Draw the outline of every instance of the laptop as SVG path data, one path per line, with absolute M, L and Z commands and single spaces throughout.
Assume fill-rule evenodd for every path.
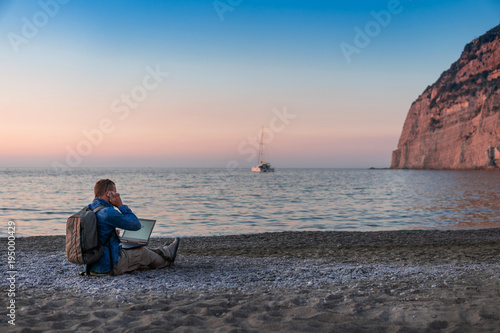
M 122 246 L 123 249 L 138 248 L 136 247 L 146 246 L 149 242 L 150 237 L 155 224 L 156 220 L 145 219 L 139 218 L 141 225 L 141 229 L 137 231 L 123 230 L 121 238 Z

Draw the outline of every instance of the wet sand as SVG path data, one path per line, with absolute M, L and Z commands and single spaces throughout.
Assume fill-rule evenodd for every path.
M 116 277 L 82 277 L 78 275 L 81 268 L 64 261 L 64 236 L 47 236 L 20 238 L 16 240 L 17 273 L 16 280 L 16 326 L 8 325 L 6 315 L 2 325 L 12 332 L 49 331 L 86 332 L 128 331 L 225 332 L 500 332 L 500 229 L 477 230 L 366 232 L 291 232 L 233 236 L 183 238 L 176 263 L 173 267 L 161 270 L 136 272 Z M 2 282 L 2 309 L 8 306 L 8 284 L 5 277 Z M 170 240 L 154 238 L 151 245 L 160 245 Z M 5 250 L 1 257 L 3 268 L 7 261 Z M 6 240 L 2 238 L 2 248 L 6 250 Z

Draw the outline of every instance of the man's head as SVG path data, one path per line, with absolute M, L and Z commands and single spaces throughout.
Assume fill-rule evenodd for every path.
M 109 202 L 110 197 L 109 194 L 111 192 L 116 192 L 116 186 L 114 182 L 109 179 L 100 179 L 95 185 L 94 189 L 95 197 L 101 198 Z

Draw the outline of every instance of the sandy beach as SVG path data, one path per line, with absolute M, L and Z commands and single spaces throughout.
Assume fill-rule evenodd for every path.
M 492 229 L 440 231 L 342 232 L 291 232 L 233 236 L 183 238 L 175 266 L 166 269 L 135 272 L 115 277 L 83 277 L 79 275 L 82 268 L 66 262 L 64 252 L 64 236 L 41 236 L 16 239 L 15 296 L 7 296 L 12 285 L 7 273 L 1 283 L 3 316 L 2 331 L 17 332 L 55 331 L 60 332 L 133 332 L 137 331 L 180 332 L 500 332 L 500 228 Z M 11 299 L 15 299 L 15 326 L 8 324 L 7 307 Z M 7 241 L 2 237 L 2 271 L 8 272 Z M 170 240 L 154 238 L 151 246 L 160 245 Z

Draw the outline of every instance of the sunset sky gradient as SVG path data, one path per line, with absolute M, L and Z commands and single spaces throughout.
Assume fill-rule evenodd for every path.
M 411 103 L 459 57 L 466 44 L 500 23 L 500 1 L 473 1 L 328 1 L 324 0 L 290 1 L 213 0 L 113 1 L 42 0 L 38 1 L 0 1 L 0 62 L 1 78 L 0 167 L 35 166 L 226 167 L 230 160 L 245 168 L 256 163 L 254 143 L 263 125 L 268 128 L 266 156 L 275 167 L 388 167 Z M 340 46 L 342 42 L 355 46 L 357 31 L 365 31 L 373 36 L 347 59 Z M 390 13 L 390 8 L 396 8 L 389 19 L 380 13 Z M 376 15 L 388 20 L 376 23 Z

